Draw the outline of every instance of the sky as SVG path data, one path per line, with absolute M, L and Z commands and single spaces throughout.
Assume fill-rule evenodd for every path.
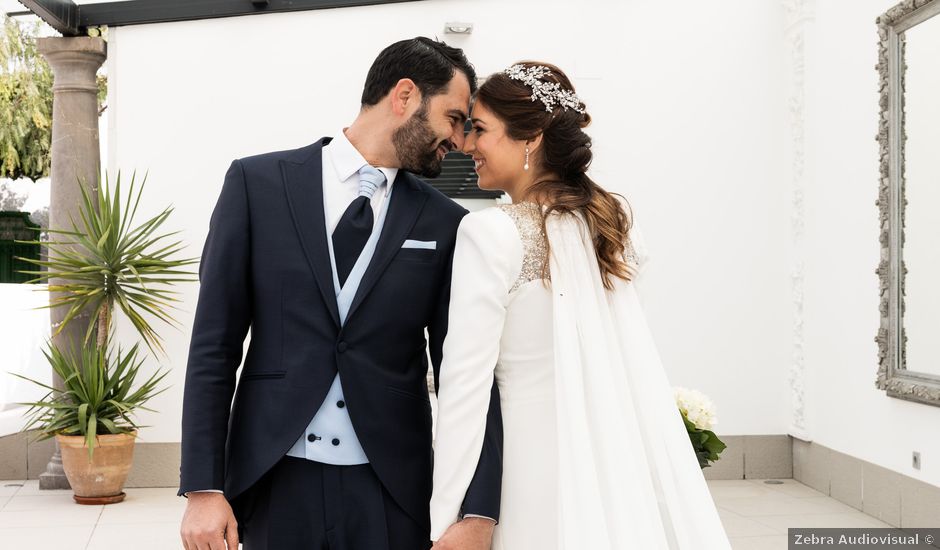
M 51 180 L 48 178 L 41 178 L 35 182 L 24 178 L 15 181 L 5 178 L 0 178 L 0 185 L 12 190 L 15 194 L 27 198 L 26 202 L 19 211 L 30 212 L 49 206 L 50 200 L 50 184 Z
M 9 12 L 25 11 L 27 9 L 16 0 L 0 0 L 0 12 L 6 13 Z

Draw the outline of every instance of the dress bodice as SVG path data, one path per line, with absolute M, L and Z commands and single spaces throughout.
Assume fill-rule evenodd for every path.
M 548 260 L 549 248 L 541 212 L 535 203 L 503 204 L 498 208 L 508 215 L 516 227 L 522 246 L 522 265 L 518 276 L 509 293 L 515 292 L 522 285 L 530 281 L 542 279 L 551 280 L 547 264 Z

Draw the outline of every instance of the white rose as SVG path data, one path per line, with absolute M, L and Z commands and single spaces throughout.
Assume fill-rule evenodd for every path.
M 698 429 L 709 430 L 718 423 L 713 402 L 705 395 L 699 391 L 680 387 L 674 387 L 674 397 L 678 407 L 685 415 Z

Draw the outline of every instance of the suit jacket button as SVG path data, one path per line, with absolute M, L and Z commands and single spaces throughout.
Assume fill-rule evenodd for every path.
M 348 346 L 346 342 L 344 341 L 340 341 L 337 346 L 337 350 L 339 353 L 343 353 L 347 350 Z
M 343 400 L 339 400 L 336 404 L 338 408 L 343 408 L 345 407 L 345 403 Z
M 335 446 L 339 446 L 340 442 L 341 441 L 337 438 L 335 438 L 332 440 L 332 444 Z

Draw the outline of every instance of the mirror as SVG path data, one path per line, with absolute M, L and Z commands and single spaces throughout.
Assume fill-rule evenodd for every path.
M 935 208 L 940 207 L 940 96 L 940 17 L 933 17 L 905 31 L 903 59 L 905 67 L 905 86 L 904 103 L 905 121 L 904 170 L 906 203 L 903 217 L 906 233 L 902 256 L 908 269 L 904 284 L 906 299 L 902 321 L 907 330 L 906 355 L 908 369 L 940 376 L 940 284 L 940 248 L 934 240 L 939 231 Z
M 878 202 L 881 222 L 881 261 L 877 270 L 881 285 L 881 327 L 876 339 L 879 345 L 879 367 L 876 385 L 890 396 L 940 406 L 940 249 L 933 240 L 940 230 L 933 208 L 940 208 L 940 90 L 940 71 L 936 70 L 940 49 L 940 0 L 906 0 L 877 19 L 880 40 L 878 70 L 881 78 L 879 131 L 881 180 Z

